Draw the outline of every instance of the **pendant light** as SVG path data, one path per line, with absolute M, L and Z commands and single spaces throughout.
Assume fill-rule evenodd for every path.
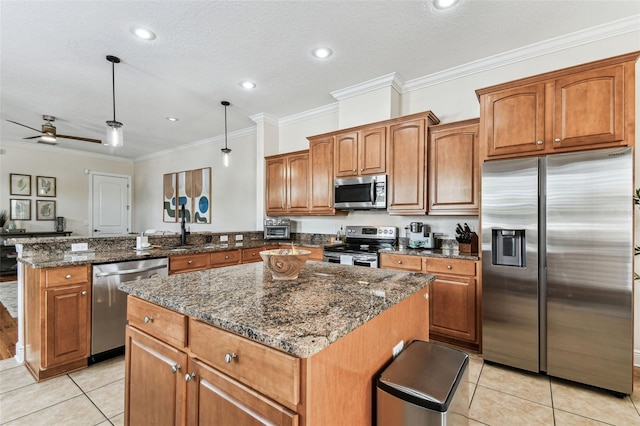
M 231 104 L 227 101 L 221 101 L 221 103 L 224 107 L 225 115 L 225 146 L 222 150 L 221 148 L 222 156 L 222 160 L 223 164 L 225 167 L 229 167 L 231 163 L 231 156 L 230 158 L 231 151 L 232 150 L 227 147 L 227 107 Z
M 111 55 L 109 55 L 105 58 L 112 63 L 112 88 L 113 110 L 113 120 L 106 121 L 107 126 L 106 139 L 103 144 L 107 146 L 118 147 L 123 147 L 123 136 L 122 123 L 116 120 L 115 103 L 115 73 L 114 68 L 116 63 L 120 63 L 120 58 Z

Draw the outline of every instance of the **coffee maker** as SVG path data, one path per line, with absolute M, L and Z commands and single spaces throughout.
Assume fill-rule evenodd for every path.
M 425 229 L 428 233 L 428 227 L 426 224 L 419 222 L 411 222 L 409 226 L 408 239 L 409 237 L 409 248 L 420 248 L 424 247 L 425 241 Z

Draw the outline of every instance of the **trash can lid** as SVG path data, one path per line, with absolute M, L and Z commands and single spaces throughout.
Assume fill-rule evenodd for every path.
M 461 351 L 429 342 L 414 341 L 403 351 L 396 358 L 380 375 L 377 382 L 378 388 L 403 400 L 428 409 L 446 413 L 468 364 L 468 355 Z

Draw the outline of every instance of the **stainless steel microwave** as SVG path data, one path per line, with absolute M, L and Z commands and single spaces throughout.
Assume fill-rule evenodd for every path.
M 264 222 L 264 240 L 281 239 L 290 239 L 291 229 L 291 223 L 290 219 L 284 218 L 282 219 L 266 218 Z
M 334 188 L 334 206 L 336 209 L 349 210 L 362 210 L 383 209 L 387 208 L 386 194 L 387 194 L 387 175 L 375 175 L 373 176 L 364 176 L 349 178 L 339 178 L 335 179 Z

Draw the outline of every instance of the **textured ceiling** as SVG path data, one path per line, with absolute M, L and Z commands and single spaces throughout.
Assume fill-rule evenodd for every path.
M 36 145 L 34 140 L 22 141 L 35 132 L 5 121 L 10 119 L 40 129 L 43 114 L 56 116 L 57 133 L 103 139 L 107 120 L 112 119 L 111 66 L 104 56 L 115 55 L 123 61 L 115 66 L 117 119 L 124 123 L 125 147 L 116 149 L 84 142 L 59 139 L 59 147 L 135 158 L 224 134 L 224 111 L 219 101 L 231 101 L 228 112 L 229 132 L 253 126 L 251 115 L 263 113 L 280 118 L 336 102 L 329 93 L 394 72 L 410 80 L 524 46 L 640 13 L 640 1 L 461 0 L 455 10 L 436 11 L 429 1 L 50 1 L 0 1 L 0 140 Z M 311 48 L 325 44 L 335 51 L 331 59 L 321 62 L 310 57 Z M 142 41 L 131 35 L 130 28 L 143 25 L 158 35 L 154 41 Z M 238 85 L 243 78 L 257 82 L 257 88 L 249 92 Z M 165 120 L 168 115 L 181 118 L 176 124 Z

